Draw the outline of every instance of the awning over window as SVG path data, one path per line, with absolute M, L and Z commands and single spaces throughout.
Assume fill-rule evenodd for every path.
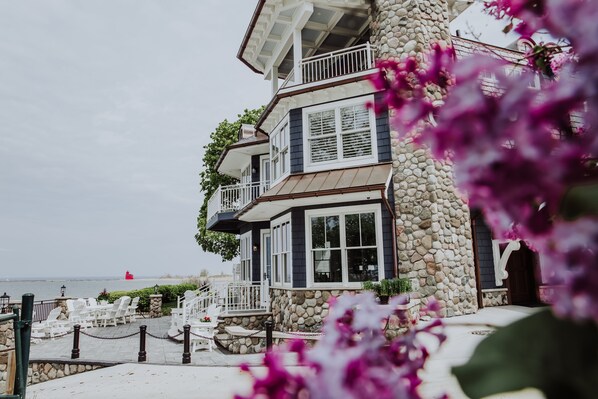
M 392 163 L 373 165 L 293 175 L 286 178 L 261 195 L 251 204 L 240 211 L 237 216 L 240 220 L 249 222 L 269 219 L 276 215 L 293 207 L 330 204 L 377 199 L 383 198 L 391 178 Z

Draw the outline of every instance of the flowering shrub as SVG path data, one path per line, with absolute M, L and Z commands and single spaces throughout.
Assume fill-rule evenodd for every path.
M 269 369 L 265 377 L 257 377 L 247 365 L 242 368 L 254 377 L 253 392 L 248 396 L 237 396 L 236 399 L 277 398 L 323 398 L 372 398 L 389 399 L 394 398 L 417 399 L 421 397 L 416 389 L 422 382 L 418 375 L 429 356 L 428 350 L 421 342 L 421 335 L 431 335 L 440 345 L 445 339 L 442 322 L 438 319 L 424 326 L 417 326 L 409 320 L 406 311 L 396 310 L 396 305 L 408 303 L 407 297 L 399 296 L 392 298 L 389 306 L 379 306 L 371 292 L 355 295 L 344 295 L 335 300 L 331 299 L 331 310 L 323 325 L 323 337 L 313 348 L 307 349 L 303 341 L 297 340 L 289 344 L 289 349 L 297 353 L 300 363 L 306 368 L 300 372 L 291 372 L 284 367 L 282 351 L 269 351 L 264 358 L 264 365 Z M 393 313 L 409 328 L 406 333 L 388 342 L 383 334 L 386 321 Z M 432 302 L 428 305 L 429 311 L 438 311 L 436 303 Z

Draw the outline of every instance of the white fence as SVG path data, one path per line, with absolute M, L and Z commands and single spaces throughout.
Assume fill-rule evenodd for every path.
M 220 186 L 208 201 L 207 220 L 209 220 L 218 213 L 229 212 L 235 212 L 243 208 L 269 189 L 271 183 L 267 182 L 255 182 L 251 183 L 247 183 L 224 186 Z
M 369 42 L 364 44 L 323 54 L 305 58 L 300 61 L 299 66 L 301 73 L 301 80 L 295 78 L 294 71 L 291 71 L 281 86 L 282 88 L 304 83 L 310 83 L 362 72 L 375 67 L 373 52 L 372 47 Z
M 267 279 L 260 283 L 242 282 L 229 283 L 224 301 L 224 305 L 225 313 L 260 311 L 268 311 L 270 301 L 269 296 L 269 283 Z

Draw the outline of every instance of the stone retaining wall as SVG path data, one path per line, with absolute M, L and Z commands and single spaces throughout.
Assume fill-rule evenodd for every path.
M 483 307 L 490 307 L 507 305 L 509 304 L 508 299 L 508 293 L 506 288 L 502 289 L 488 289 L 482 290 L 482 299 Z
M 222 321 L 218 324 L 216 338 L 217 342 L 232 353 L 239 354 L 243 354 L 260 353 L 265 351 L 266 344 L 264 339 L 253 337 L 232 337 L 225 331 L 225 327 L 230 326 L 240 326 L 248 330 L 265 330 L 264 322 L 272 317 L 272 313 L 266 312 L 258 313 L 234 315 L 230 315 L 218 316 Z
M 331 296 L 337 297 L 346 292 L 354 293 L 359 291 L 353 290 L 335 290 L 313 289 L 286 289 L 272 288 L 270 292 L 271 306 L 274 324 L 274 330 L 286 332 L 291 331 L 318 332 L 321 330 L 322 320 L 328 315 L 329 309 L 328 301 Z

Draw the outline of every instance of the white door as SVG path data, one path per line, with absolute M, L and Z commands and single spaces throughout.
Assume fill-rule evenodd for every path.
M 270 230 L 261 230 L 261 252 L 260 256 L 261 260 L 261 280 L 267 279 L 271 282 L 271 263 L 272 259 L 271 254 L 271 235 Z
M 260 195 L 269 189 L 271 176 L 270 167 L 270 160 L 268 156 L 260 157 Z

